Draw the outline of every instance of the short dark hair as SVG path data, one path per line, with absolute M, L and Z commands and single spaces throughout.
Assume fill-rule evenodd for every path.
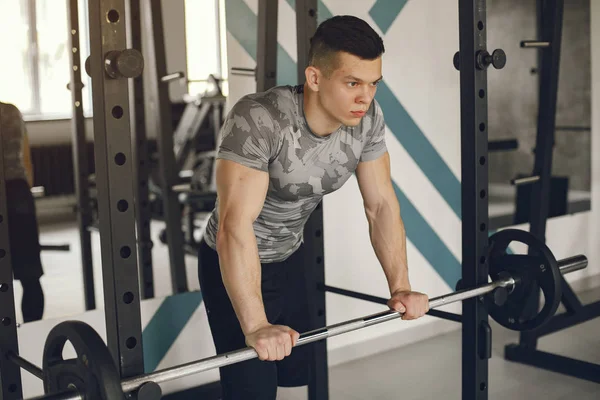
M 354 16 L 345 15 L 341 16 L 335 16 L 326 20 L 320 24 L 310 42 L 309 59 L 309 65 L 317 67 L 323 70 L 327 76 L 337 67 L 337 60 L 336 56 L 337 52 L 345 52 L 353 55 L 365 60 L 374 60 L 381 56 L 385 51 L 383 40 L 373 29 L 368 23 L 361 19 Z

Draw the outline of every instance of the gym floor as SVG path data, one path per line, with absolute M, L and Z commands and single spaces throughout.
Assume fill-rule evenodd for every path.
M 457 330 L 405 347 L 330 368 L 330 399 L 358 400 L 409 399 L 419 400 L 432 399 L 443 399 L 448 400 L 461 398 L 461 331 Z M 507 361 L 503 357 L 504 344 L 518 342 L 518 333 L 503 328 L 491 321 L 493 332 L 493 356 L 489 364 L 489 399 L 531 399 L 535 397 L 556 400 L 576 398 L 580 400 L 600 398 L 600 385 L 582 380 Z M 42 256 L 45 272 L 42 283 L 46 297 L 45 319 L 79 314 L 84 311 L 78 236 L 75 223 L 68 222 L 41 226 L 41 243 L 46 244 L 71 243 L 71 252 L 44 252 Z M 543 338 L 539 341 L 539 349 L 600 364 L 600 318 L 588 322 Z M 170 295 L 169 272 L 167 266 L 168 258 L 166 247 L 156 239 L 163 225 L 158 222 L 152 222 L 152 236 L 155 242 L 153 256 L 157 297 Z M 96 281 L 96 300 L 98 304 L 103 304 L 99 238 L 98 233 L 93 233 L 94 270 Z M 190 290 L 198 290 L 195 257 L 185 256 Z M 579 294 L 581 301 L 585 304 L 600 300 L 600 287 Z M 15 291 L 18 306 L 21 298 L 21 288 L 17 281 Z M 17 307 L 17 321 L 23 321 L 19 307 Z

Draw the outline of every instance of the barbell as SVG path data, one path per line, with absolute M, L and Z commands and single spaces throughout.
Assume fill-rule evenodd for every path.
M 538 328 L 553 317 L 561 301 L 562 275 L 586 268 L 588 263 L 586 256 L 580 255 L 557 261 L 548 247 L 528 232 L 514 229 L 507 229 L 491 236 L 487 259 L 479 261 L 488 263 L 490 276 L 489 283 L 470 289 L 465 289 L 429 299 L 429 308 L 433 309 L 460 301 L 477 298 L 484 303 L 490 316 L 501 325 L 513 330 L 530 330 Z M 257 354 L 253 348 L 249 347 L 127 379 L 121 381 L 109 351 L 102 339 L 94 329 L 81 321 L 67 321 L 59 324 L 51 330 L 46 341 L 43 356 L 43 377 L 46 396 L 39 399 L 97 399 L 101 400 L 124 399 L 124 393 L 137 392 L 139 398 L 152 399 L 159 399 L 162 392 L 157 384 L 256 358 Z M 388 310 L 378 313 L 328 326 L 300 334 L 296 347 L 400 318 L 403 314 L 392 310 Z M 544 304 L 533 316 L 525 312 L 526 299 L 533 294 L 537 287 L 544 293 Z M 509 254 L 508 247 L 513 240 L 529 246 L 528 255 Z M 77 359 L 62 360 L 62 351 L 67 341 L 71 342 L 77 354 Z M 21 357 L 12 356 L 13 362 Z

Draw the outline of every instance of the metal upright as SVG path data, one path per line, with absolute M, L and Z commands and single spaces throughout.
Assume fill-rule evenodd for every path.
M 19 349 L 17 338 L 16 315 L 14 295 L 13 273 L 8 224 L 6 183 L 4 172 L 4 148 L 2 127 L 0 123 L 0 400 L 13 400 L 22 399 L 22 387 L 20 367 L 9 361 L 6 354 L 13 353 L 18 355 Z M 0 122 L 2 117 L 0 107 Z
M 143 71 L 143 58 L 140 52 L 133 49 L 127 49 L 125 0 L 89 0 L 90 51 L 90 70 L 92 78 L 93 97 L 96 179 L 98 190 L 98 208 L 103 274 L 107 343 L 122 379 L 144 373 L 137 261 L 135 253 L 135 227 L 132 154 L 131 147 L 129 92 L 128 78 L 138 78 Z
M 139 261 L 139 277 L 141 285 L 141 299 L 154 298 L 154 282 L 152 256 L 152 249 L 153 245 L 150 228 L 151 218 L 149 199 L 149 190 L 148 183 L 150 171 L 150 164 L 146 131 L 146 118 L 144 102 L 144 79 L 131 79 L 129 91 L 134 94 L 130 98 L 132 133 L 132 153 L 134 180 L 134 189 L 137 236 L 137 253 Z M 128 47 L 141 50 L 143 39 L 141 21 L 141 0 L 128 0 L 129 6 L 129 42 Z
M 71 64 L 70 79 L 70 89 L 72 101 L 72 149 L 74 182 L 76 198 L 77 218 L 81 251 L 81 256 L 84 296 L 86 310 L 96 309 L 91 238 L 90 227 L 92 223 L 92 214 L 89 190 L 89 179 L 87 143 L 83 110 L 81 67 L 79 17 L 78 0 L 68 0 L 69 30 L 70 51 L 69 52 Z
M 315 329 L 326 325 L 325 306 L 325 271 L 323 217 L 323 203 L 321 202 L 312 213 L 304 228 L 304 260 L 303 264 L 306 269 L 306 277 L 311 324 Z M 305 70 L 309 63 L 310 40 L 317 29 L 317 0 L 296 0 L 297 57 L 298 79 L 298 84 L 302 86 L 305 82 Z M 327 340 L 315 342 L 311 349 L 312 359 L 312 368 L 310 368 L 309 387 L 309 400 L 323 400 L 329 398 L 328 377 Z
M 488 280 L 488 267 L 486 255 L 488 240 L 488 121 L 487 69 L 493 58 L 487 51 L 486 0 L 459 0 L 459 43 L 460 49 L 457 60 L 460 76 L 461 124 L 461 142 L 462 250 L 462 286 L 467 289 L 486 284 Z M 483 400 L 488 398 L 488 360 L 491 356 L 491 330 L 488 320 L 488 313 L 479 297 L 463 301 L 462 307 L 462 400 Z M 502 66 L 494 64 L 497 68 Z
M 541 240 L 545 241 L 546 224 L 548 219 L 551 194 L 551 184 L 552 160 L 556 130 L 556 115 L 564 7 L 564 0 L 537 0 L 537 11 L 538 39 L 532 43 L 544 44 L 539 46 L 539 98 L 538 125 L 533 176 L 539 177 L 532 189 L 530 216 L 530 232 Z M 540 337 L 574 326 L 600 316 L 600 300 L 584 306 L 563 276 L 562 279 L 562 303 L 567 311 L 562 314 L 554 316 L 545 326 L 530 332 L 521 332 L 519 344 L 510 344 L 505 347 L 505 355 L 506 359 L 591 381 L 600 383 L 600 364 L 588 362 L 548 352 L 537 350 L 537 342 Z M 529 300 L 529 313 L 534 314 L 539 306 L 539 295 L 533 295 Z M 531 48 L 531 41 L 525 41 Z
M 258 23 L 257 27 L 258 31 L 257 44 L 257 66 L 256 70 L 257 92 L 263 92 L 276 85 L 277 75 L 277 55 L 278 33 L 277 27 L 278 21 L 278 0 L 259 0 L 258 13 Z
M 172 288 L 174 294 L 188 291 L 187 279 L 184 258 L 184 238 L 182 228 L 182 220 L 181 205 L 178 199 L 178 193 L 172 189 L 177 184 L 178 174 L 175 168 L 175 162 L 171 107 L 167 83 L 162 80 L 167 74 L 164 34 L 162 15 L 162 4 L 160 0 L 143 0 L 142 5 L 142 13 L 145 44 L 144 53 L 149 61 L 146 66 L 147 70 L 148 86 L 145 91 L 146 97 L 150 107 L 150 116 L 148 128 L 149 136 L 156 137 L 158 145 L 161 193 L 169 253 Z

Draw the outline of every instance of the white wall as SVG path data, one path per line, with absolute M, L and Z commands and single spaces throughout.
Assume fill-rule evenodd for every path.
M 426 0 L 408 2 L 387 32 L 381 32 L 368 13 L 375 1 L 323 0 L 332 14 L 350 14 L 366 19 L 384 38 L 386 52 L 383 59 L 383 73 L 386 84 L 454 175 L 460 180 L 460 117 L 459 75 L 452 65 L 452 57 L 458 49 L 458 11 L 455 3 Z M 369 242 L 367 225 L 356 180 L 352 178 L 338 191 L 324 199 L 324 217 L 326 264 L 326 279 L 328 284 L 379 296 L 387 296 L 387 287 L 383 274 Z M 461 222 L 424 173 L 414 157 L 395 136 L 388 125 L 386 140 L 392 159 L 392 178 L 424 219 L 432 228 L 452 255 L 460 262 L 461 254 Z M 590 258 L 588 270 L 571 274 L 566 279 L 579 289 L 600 284 L 600 257 L 595 239 L 598 235 L 597 223 L 600 219 L 600 178 L 600 144 L 593 140 L 593 198 L 592 211 L 553 219 L 548 222 L 547 243 L 558 259 L 583 252 Z M 329 340 L 330 359 L 332 364 L 395 347 L 460 327 L 456 324 L 429 317 L 416 321 L 391 323 L 348 334 Z M 434 297 L 452 291 L 453 287 L 443 280 L 432 265 L 410 239 L 407 243 L 410 277 L 413 288 Z M 380 306 L 327 293 L 327 323 L 331 324 L 382 310 Z M 286 0 L 279 0 L 279 43 L 294 61 L 296 56 L 294 11 Z M 254 68 L 256 64 L 237 28 L 228 27 L 228 53 L 230 66 Z M 600 22 L 600 4 L 594 2 L 592 32 L 596 39 L 592 45 L 594 54 L 593 79 L 595 83 L 593 105 L 600 102 Z M 242 96 L 256 90 L 253 78 L 231 76 L 230 106 Z M 240 9 L 249 9 L 256 15 L 258 0 L 229 0 L 228 11 L 235 6 L 235 18 L 239 18 Z M 599 107 L 593 107 L 593 135 L 595 140 L 600 134 Z M 461 305 L 455 304 L 442 309 L 460 313 Z M 517 228 L 529 229 L 525 224 Z M 237 22 L 228 18 L 228 24 Z M 503 72 L 492 70 L 496 75 Z
M 162 0 L 163 17 L 167 63 L 167 69 L 169 73 L 183 71 L 187 76 L 186 44 L 185 31 L 185 17 L 184 0 Z M 34 146 L 58 144 L 59 143 L 69 143 L 71 140 L 71 120 L 53 120 L 51 121 L 35 121 L 26 123 L 31 145 Z M 171 101 L 180 101 L 183 95 L 187 93 L 187 87 L 184 79 L 180 81 L 171 83 L 169 87 Z M 91 119 L 86 119 L 86 135 L 89 140 L 93 140 L 93 124 Z M 201 45 L 201 38 L 199 38 L 199 45 Z

